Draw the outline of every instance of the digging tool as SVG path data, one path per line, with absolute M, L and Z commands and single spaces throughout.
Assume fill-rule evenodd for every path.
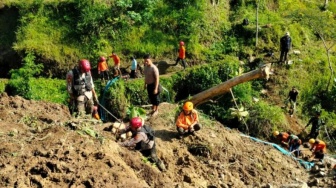
M 116 119 L 119 123 L 124 123 L 121 121 L 109 111 L 102 105 L 98 102 L 97 104 L 109 114 Z

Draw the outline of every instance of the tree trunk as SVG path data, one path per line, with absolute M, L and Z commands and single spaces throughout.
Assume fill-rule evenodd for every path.
M 268 79 L 269 77 L 271 64 L 267 64 L 262 67 L 256 70 L 251 71 L 242 75 L 231 79 L 218 85 L 211 88 L 195 95 L 189 100 L 193 102 L 194 106 L 196 106 L 205 102 L 214 97 L 225 93 L 229 91 L 233 86 L 252 80 L 260 78 L 264 78 Z
M 259 46 L 258 45 L 258 29 L 259 25 L 258 27 L 259 22 L 258 24 L 258 18 L 259 4 L 260 0 L 258 0 L 257 4 L 256 13 L 256 40 L 255 47 Z

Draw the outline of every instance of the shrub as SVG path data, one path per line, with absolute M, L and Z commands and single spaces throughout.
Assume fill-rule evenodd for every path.
M 252 105 L 248 108 L 249 113 L 250 113 L 249 117 L 246 122 L 247 122 L 248 127 L 250 135 L 254 136 L 259 137 L 269 138 L 270 135 L 273 130 L 278 130 L 278 128 L 287 129 L 287 125 L 283 122 L 286 122 L 285 119 L 283 112 L 281 108 L 277 106 L 273 106 L 263 101 L 260 101 Z M 245 126 L 240 128 L 245 129 Z
M 43 65 L 39 64 L 37 65 L 34 63 L 35 57 L 33 53 L 28 53 L 26 57 L 23 59 L 24 63 L 24 66 L 18 69 L 14 69 L 10 71 L 11 77 L 8 84 L 8 89 L 6 89 L 7 93 L 14 95 L 19 95 L 27 99 L 32 99 L 32 95 L 30 83 L 31 79 L 33 76 L 37 76 L 41 71 L 43 67 Z
M 0 79 L 0 93 L 5 92 L 6 85 L 8 84 L 8 79 Z

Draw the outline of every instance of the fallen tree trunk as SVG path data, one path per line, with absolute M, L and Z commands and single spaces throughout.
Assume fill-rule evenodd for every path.
M 264 65 L 258 69 L 249 72 L 237 77 L 231 79 L 218 85 L 211 88 L 195 95 L 189 100 L 193 102 L 194 106 L 196 106 L 205 102 L 216 96 L 221 95 L 229 91 L 233 86 L 252 80 L 260 78 L 264 78 L 268 79 L 269 77 L 270 72 L 271 64 L 266 64 Z

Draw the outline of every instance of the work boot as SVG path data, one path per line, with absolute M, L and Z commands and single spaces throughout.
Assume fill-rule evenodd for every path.
M 166 168 L 164 164 L 164 162 L 163 164 L 160 160 L 157 164 L 158 169 L 163 172 L 166 172 Z

